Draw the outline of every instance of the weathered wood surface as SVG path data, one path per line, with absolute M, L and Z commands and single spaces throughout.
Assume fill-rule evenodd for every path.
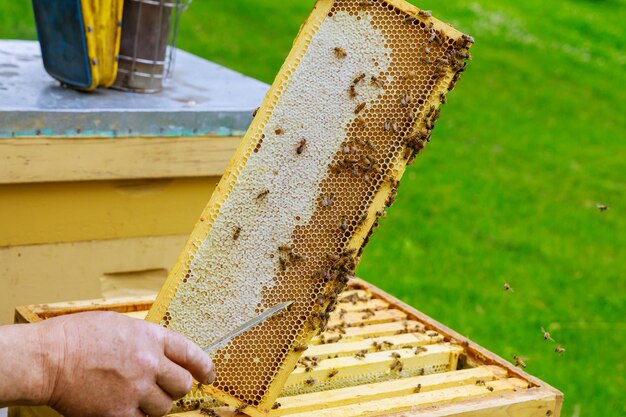
M 241 137 L 214 137 L 133 138 L 32 138 L 4 139 L 0 141 L 0 184 L 44 182 L 155 178 L 197 177 L 206 176 L 221 176 L 240 142 Z
M 321 403 L 325 408 L 358 403 L 368 401 L 414 394 L 417 387 L 420 386 L 420 392 L 427 392 L 455 386 L 475 384 L 478 380 L 490 381 L 505 376 L 499 367 L 478 367 L 470 369 L 420 376 L 351 387 L 281 398 L 276 400 L 281 404 L 280 408 L 271 414 L 276 415 L 282 415 L 300 412 L 319 410 Z
M 434 367 L 444 367 L 446 372 L 456 369 L 458 357 L 462 352 L 462 348 L 446 344 L 423 345 L 424 351 L 418 354 L 412 348 L 396 349 L 385 351 L 369 353 L 360 358 L 349 356 L 321 360 L 318 366 L 309 371 L 301 367 L 297 367 L 288 377 L 285 387 L 297 384 L 302 384 L 311 377 L 318 382 L 331 379 L 335 380 L 362 375 L 388 373 L 393 363 L 397 361 L 401 362 L 404 370 Z M 338 371 L 335 376 L 330 377 L 329 373 L 334 370 Z M 397 354 L 397 359 L 392 356 Z
M 0 184 L 0 247 L 100 240 L 122 239 L 126 238 L 188 234 L 197 220 L 198 214 L 215 188 L 218 177 L 186 177 L 181 178 L 86 181 L 17 184 Z
M 167 236 L 78 242 L 44 245 L 31 245 L 0 248 L 0 324 L 10 324 L 13 320 L 15 306 L 61 302 L 68 299 L 79 300 L 88 300 L 104 297 L 137 296 L 157 292 L 165 279 L 168 269 L 174 261 L 186 239 L 186 235 Z M 61 303 L 58 314 L 63 314 L 71 310 L 69 303 Z M 128 299 L 128 304 L 133 305 L 139 298 Z M 20 308 L 18 312 L 23 312 L 25 308 Z

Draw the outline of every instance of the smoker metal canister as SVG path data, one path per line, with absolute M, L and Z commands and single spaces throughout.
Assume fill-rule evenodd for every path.
M 147 93 L 152 93 L 161 91 L 163 87 L 163 81 L 167 74 L 170 57 L 168 57 L 168 45 L 170 38 L 170 27 L 173 13 L 178 5 L 178 0 L 126 0 L 124 6 L 121 41 L 118 66 L 118 74 L 113 88 L 128 91 Z

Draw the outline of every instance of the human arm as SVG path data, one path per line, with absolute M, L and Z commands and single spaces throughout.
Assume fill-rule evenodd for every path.
M 200 348 L 180 335 L 154 324 L 107 312 L 94 312 L 64 316 L 33 324 L 0 327 L 0 405 L 49 405 L 66 416 L 101 417 L 161 416 L 169 411 L 173 399 L 179 398 L 188 392 L 192 383 L 192 376 L 205 383 L 213 380 L 215 374 L 210 359 Z

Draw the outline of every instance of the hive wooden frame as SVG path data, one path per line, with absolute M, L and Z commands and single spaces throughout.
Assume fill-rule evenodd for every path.
M 253 144 L 253 132 L 257 131 L 270 117 L 279 95 L 286 83 L 288 67 L 302 58 L 307 51 L 311 33 L 326 19 L 336 0 L 318 0 L 312 12 L 302 27 L 288 56 L 244 138 L 194 229 L 178 261 L 173 268 L 155 303 L 148 314 L 147 320 L 157 323 L 161 322 L 180 284 L 188 269 L 185 265 L 185 261 L 195 256 L 198 249 L 198 243 L 205 240 L 212 226 L 211 222 L 207 220 L 211 210 L 222 205 L 227 198 L 237 179 L 237 173 L 246 163 L 246 153 Z M 390 196 L 395 191 L 392 181 L 384 181 L 380 187 L 367 211 L 367 216 L 362 225 L 354 234 L 348 244 L 348 248 L 361 249 L 377 219 L 377 213 L 384 210 Z M 287 370 L 277 375 L 268 388 L 262 404 L 257 408 L 248 407 L 244 411 L 255 416 L 261 416 L 267 413 L 289 375 Z M 393 7 L 410 18 L 423 19 L 418 8 L 402 0 L 390 0 L 383 3 Z M 460 43 L 465 35 L 430 16 L 427 21 L 432 22 L 432 28 L 443 33 L 450 38 Z M 227 393 L 218 390 L 210 385 L 204 388 L 208 394 L 231 405 L 241 405 L 241 400 Z M 446 67 L 446 73 L 440 77 L 437 85 L 452 86 L 460 70 Z M 283 370 L 292 369 L 301 355 L 291 350 L 283 364 Z M 439 108 L 441 97 L 433 93 L 424 104 L 422 108 Z M 394 180 L 399 181 L 408 161 L 400 159 L 393 168 L 398 173 Z M 428 120 L 418 119 L 413 126 L 414 133 L 428 124 Z
M 483 348 L 458 333 L 385 292 L 360 279 L 354 279 L 349 284 L 349 291 L 367 291 L 376 302 L 373 306 L 405 313 L 406 317 L 397 319 L 418 321 L 426 331 L 433 331 L 441 334 L 441 339 L 433 343 L 440 344 L 444 339 L 463 348 L 463 362 L 472 367 L 463 370 L 394 380 L 390 383 L 376 383 L 368 387 L 360 386 L 329 391 L 316 391 L 310 394 L 281 398 L 282 407 L 271 412 L 269 416 L 296 415 L 318 416 L 323 410 L 344 407 L 354 411 L 357 406 L 353 395 L 360 395 L 360 401 L 378 404 L 377 415 L 393 417 L 399 415 L 394 410 L 399 399 L 406 401 L 411 394 L 411 382 L 422 378 L 424 391 L 440 392 L 432 395 L 437 398 L 414 398 L 416 406 L 410 413 L 402 413 L 405 417 L 422 416 L 476 417 L 486 415 L 508 417 L 542 417 L 551 412 L 553 417 L 559 417 L 564 395 L 549 385 Z M 141 319 L 152 304 L 154 297 L 130 297 L 125 299 L 105 300 L 93 300 L 17 307 L 16 312 L 16 323 L 35 322 L 58 316 L 88 311 L 114 311 Z M 465 394 L 449 391 L 464 381 L 470 384 L 481 378 L 494 387 L 494 392 L 481 396 L 469 391 Z M 11 417 L 58 417 L 58 414 L 43 408 L 18 407 L 10 410 Z M 325 349 L 327 354 L 344 351 L 355 343 L 343 342 L 309 346 L 316 354 Z M 170 417 L 201 417 L 205 415 L 199 410 L 171 414 Z M 223 407 L 219 412 L 220 417 L 246 417 Z M 508 381 L 518 387 L 516 391 L 512 391 L 507 382 L 490 383 L 491 378 Z M 454 400 L 444 400 L 447 392 L 457 395 Z M 395 321 L 380 325 L 392 329 Z M 362 305 L 358 303 L 352 307 L 356 310 L 361 309 Z M 400 335 L 383 337 L 387 339 L 404 337 Z M 374 339 L 368 338 L 364 343 Z

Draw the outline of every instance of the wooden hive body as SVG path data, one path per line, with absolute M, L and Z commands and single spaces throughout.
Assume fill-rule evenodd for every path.
M 438 108 L 464 68 L 472 40 L 402 0 L 319 0 L 300 32 L 289 55 L 148 316 L 149 320 L 180 332 L 204 347 L 264 310 L 286 300 L 295 301 L 288 311 L 259 325 L 212 354 L 217 368 L 217 382 L 203 389 L 212 396 L 256 416 L 268 413 L 301 355 L 297 348 L 305 346 L 318 331 L 324 328 L 339 293 L 355 269 L 362 248 L 386 206 L 392 204 L 404 168 L 425 145 L 439 113 Z
M 317 365 L 311 366 L 311 360 L 302 361 L 289 376 L 277 402 L 281 406 L 270 411 L 269 416 L 309 417 L 326 416 L 397 416 L 446 416 L 559 417 L 563 394 L 416 310 L 363 281 L 356 279 L 348 283 L 348 289 L 340 295 L 337 310 L 331 314 L 329 329 L 312 339 L 304 355 L 309 358 L 317 357 Z M 60 315 L 93 310 L 112 310 L 140 319 L 144 318 L 153 301 L 153 296 L 131 299 L 106 301 L 102 300 L 21 307 L 16 311 L 16 322 L 33 322 Z M 200 391 L 195 390 L 174 406 L 178 410 L 169 417 L 198 417 L 209 415 L 246 417 L 232 408 L 217 403 Z M 59 415 L 45 408 L 19 407 L 11 410 L 11 417 L 51 417 Z M 399 353 L 402 369 L 390 370 Z M 308 379 L 315 379 L 315 384 L 306 384 Z

